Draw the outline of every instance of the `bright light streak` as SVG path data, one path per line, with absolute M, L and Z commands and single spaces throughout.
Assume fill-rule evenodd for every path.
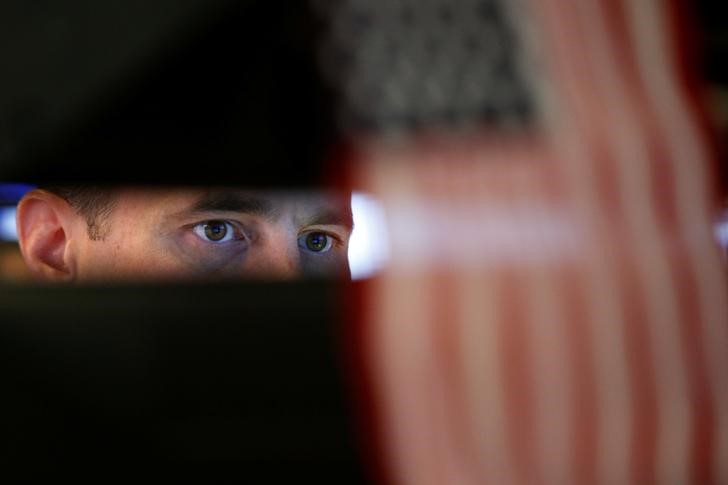
M 715 236 L 719 244 L 728 255 L 728 211 L 723 214 L 721 220 L 715 225 L 714 232 Z
M 16 214 L 16 210 L 14 206 L 10 207 L 0 207 L 0 240 L 9 241 L 17 241 L 18 237 L 17 234 L 15 214 Z
M 382 269 L 389 259 L 389 242 L 384 209 L 380 203 L 370 195 L 356 192 L 352 194 L 352 209 L 354 224 L 354 229 L 350 238 L 348 254 L 351 273 L 353 279 L 360 279 L 372 276 Z

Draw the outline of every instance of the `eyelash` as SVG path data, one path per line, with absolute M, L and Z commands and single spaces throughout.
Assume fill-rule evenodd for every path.
M 233 222 L 226 220 L 208 220 L 196 224 L 191 227 L 194 234 L 206 243 L 215 244 L 221 244 L 232 241 L 246 239 L 244 232 L 239 229 Z M 225 224 L 226 232 L 222 239 L 216 241 L 208 238 L 205 229 L 214 224 Z

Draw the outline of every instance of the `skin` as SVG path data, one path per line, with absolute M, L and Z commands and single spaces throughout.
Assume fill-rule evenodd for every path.
M 244 277 L 272 279 L 289 279 L 303 276 L 348 275 L 347 250 L 352 225 L 348 198 L 320 193 L 270 193 L 223 189 L 160 189 L 124 188 L 117 191 L 110 214 L 103 221 L 102 239 L 89 239 L 87 222 L 61 198 L 41 190 L 32 191 L 19 203 L 17 220 L 23 257 L 34 276 L 39 280 L 82 282 L 90 281 L 168 279 L 180 280 L 193 279 L 211 280 Z

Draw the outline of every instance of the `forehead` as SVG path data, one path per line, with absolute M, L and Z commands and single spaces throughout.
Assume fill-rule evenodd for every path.
M 134 187 L 118 190 L 116 208 L 123 215 L 173 216 L 186 213 L 219 212 L 244 212 L 274 218 L 286 215 L 302 217 L 314 212 L 335 211 L 345 218 L 350 217 L 350 197 L 348 193 L 320 190 L 300 191 L 270 190 L 253 190 L 231 187 L 211 187 L 145 188 Z

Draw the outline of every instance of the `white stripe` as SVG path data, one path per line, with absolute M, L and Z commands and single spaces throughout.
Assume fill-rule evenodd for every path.
M 556 209 L 530 204 L 524 204 L 517 200 L 493 202 L 478 193 L 469 200 L 456 203 L 435 199 L 404 202 L 390 208 L 388 214 L 392 235 L 393 250 L 398 255 L 397 266 L 415 271 L 424 266 L 464 270 L 474 266 L 487 267 L 539 264 L 573 259 L 574 255 L 584 244 L 584 237 L 567 216 Z
M 468 422 L 472 423 L 473 439 L 476 446 L 475 452 L 481 457 L 480 474 L 489 478 L 489 483 L 498 484 L 514 484 L 512 460 L 506 425 L 506 403 L 502 364 L 502 348 L 499 344 L 499 330 L 503 325 L 500 303 L 497 298 L 498 288 L 497 274 L 489 274 L 477 269 L 472 271 L 461 273 L 461 282 L 458 293 L 460 297 L 459 306 L 463 309 L 461 341 L 465 388 L 465 403 L 471 407 L 465 410 Z
M 707 141 L 700 133 L 690 112 L 689 103 L 676 82 L 678 71 L 675 60 L 676 50 L 671 38 L 664 12 L 669 6 L 660 1 L 624 2 L 631 13 L 633 37 L 642 39 L 637 45 L 637 53 L 642 69 L 642 74 L 667 143 L 675 176 L 678 213 L 682 233 L 680 242 L 686 244 L 692 267 L 697 270 L 697 284 L 704 325 L 703 336 L 717 419 L 716 454 L 714 458 L 716 482 L 728 482 L 728 351 L 728 289 L 715 244 L 711 237 L 711 226 L 708 191 L 712 187 L 708 184 L 707 173 L 710 161 L 703 144 Z

